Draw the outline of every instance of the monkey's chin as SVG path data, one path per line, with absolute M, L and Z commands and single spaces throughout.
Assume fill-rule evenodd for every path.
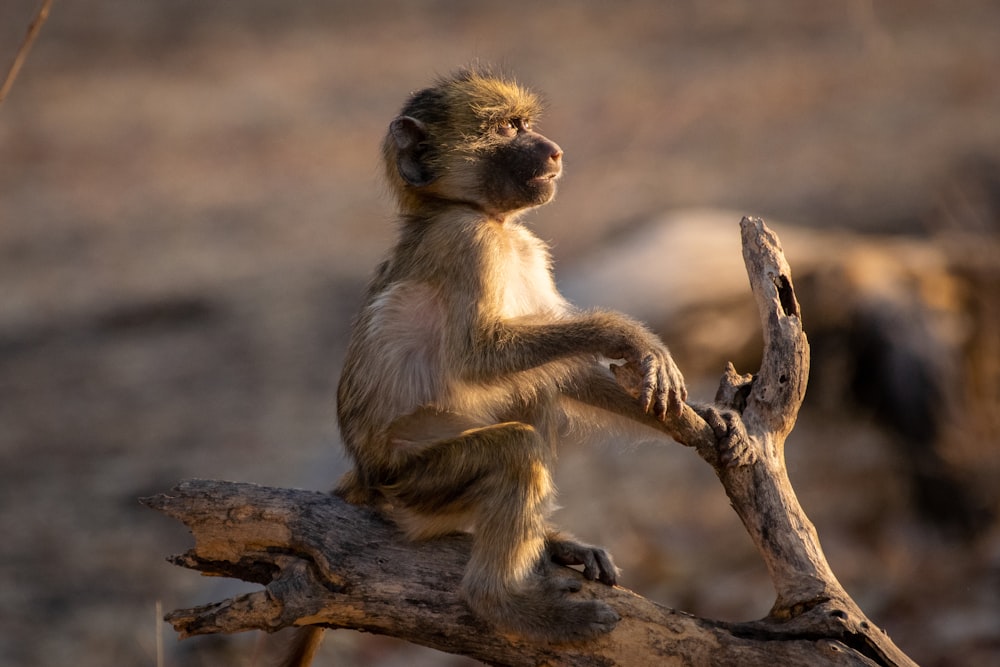
M 556 177 L 551 176 L 531 178 L 528 182 L 528 184 L 533 196 L 530 198 L 534 200 L 534 205 L 541 205 L 547 203 L 552 200 L 556 192 Z

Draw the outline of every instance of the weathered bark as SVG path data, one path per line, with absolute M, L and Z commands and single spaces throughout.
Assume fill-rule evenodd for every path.
M 601 597 L 618 610 L 623 619 L 612 633 L 587 642 L 567 644 L 535 643 L 496 633 L 475 618 L 456 595 L 471 541 L 465 535 L 418 544 L 405 542 L 397 529 L 372 513 L 325 494 L 214 481 L 191 481 L 142 502 L 183 521 L 195 536 L 195 547 L 172 561 L 185 567 L 264 584 L 264 590 L 212 605 L 173 612 L 166 617 L 182 636 L 317 624 L 385 634 L 498 665 L 561 664 L 565 665 L 728 664 L 755 665 L 914 665 L 882 631 L 869 621 L 839 584 L 826 561 L 815 530 L 798 503 L 785 471 L 784 443 L 795 422 L 807 383 L 809 354 L 789 269 L 776 236 L 758 218 L 741 221 L 744 258 L 764 328 L 765 356 L 757 377 L 738 376 L 731 365 L 721 382 L 716 405 L 740 413 L 750 451 L 732 466 L 710 425 L 689 408 L 668 426 L 677 441 L 694 447 L 714 470 L 766 563 L 778 596 L 768 617 L 750 623 L 725 623 L 703 619 L 659 606 L 627 590 L 586 582 L 580 595 Z

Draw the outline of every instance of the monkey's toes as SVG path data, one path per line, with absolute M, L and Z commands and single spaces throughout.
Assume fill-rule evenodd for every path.
M 530 613 L 519 618 L 520 623 L 529 624 L 533 627 L 521 627 L 521 633 L 537 640 L 561 642 L 571 642 L 589 639 L 612 631 L 620 620 L 620 615 L 608 604 L 599 600 L 591 600 L 579 601 L 562 599 L 536 618 L 531 618 Z
M 615 565 L 609 553 L 602 549 L 595 548 L 591 553 L 596 561 L 597 567 L 597 579 L 602 583 L 612 586 L 616 585 L 618 576 L 620 572 L 619 568 Z M 587 576 L 587 570 L 583 573 Z
M 751 464 L 756 461 L 757 456 L 741 418 L 739 414 L 730 410 L 720 410 L 713 406 L 702 406 L 696 411 L 711 426 L 716 437 L 716 445 L 719 456 L 720 463 L 727 467 L 736 467 Z
M 740 416 L 734 412 L 728 411 L 723 414 L 723 419 L 726 424 L 726 436 L 719 440 L 720 460 L 728 467 L 735 467 L 749 465 L 756 461 L 756 451 L 753 447 Z
M 583 575 L 589 580 L 597 580 L 608 585 L 616 585 L 619 571 L 612 558 L 606 550 L 598 547 L 566 540 L 550 542 L 548 546 L 550 557 L 556 563 L 569 566 L 580 565 L 584 566 Z
M 562 618 L 565 635 L 565 639 L 570 640 L 586 639 L 610 632 L 615 628 L 622 617 L 607 603 L 597 600 L 589 600 L 571 603 L 562 615 L 557 618 Z
M 733 441 L 729 446 L 720 446 L 720 461 L 727 467 L 732 468 L 749 465 L 755 462 L 757 458 L 755 451 L 746 440 Z
M 553 593 L 562 594 L 579 592 L 582 588 L 582 583 L 577 579 L 566 577 L 554 577 L 546 580 L 544 588 Z
M 580 589 L 580 579 L 548 577 L 528 588 L 510 595 L 496 595 L 495 592 L 479 590 L 466 591 L 466 601 L 475 613 L 499 628 L 538 641 L 566 642 L 587 639 L 613 630 L 620 618 L 617 612 L 608 604 L 600 600 L 580 600 L 571 595 Z

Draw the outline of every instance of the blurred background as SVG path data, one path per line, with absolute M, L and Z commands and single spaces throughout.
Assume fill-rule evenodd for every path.
M 809 394 L 787 451 L 791 479 L 840 580 L 866 613 L 921 665 L 1000 664 L 1000 532 L 996 517 L 1000 455 L 1000 4 L 987 0 L 780 1 L 464 2 L 407 0 L 204 3 L 191 0 L 92 1 L 56 4 L 0 116 L 0 663 L 7 665 L 155 665 L 157 632 L 165 632 L 165 666 L 268 665 L 281 638 L 252 634 L 178 641 L 156 613 L 222 599 L 252 586 L 198 576 L 164 562 L 191 544 L 183 527 L 138 505 L 136 498 L 167 490 L 184 477 L 216 478 L 327 490 L 344 468 L 334 418 L 334 389 L 351 320 L 368 274 L 393 239 L 392 210 L 378 177 L 377 145 L 407 94 L 473 59 L 499 63 L 545 94 L 550 109 L 539 127 L 566 150 L 566 170 L 556 202 L 529 215 L 532 226 L 552 244 L 560 284 L 578 302 L 616 307 L 646 319 L 664 335 L 700 400 L 710 400 L 726 359 L 751 372 L 761 345 L 737 243 L 740 215 L 763 215 L 785 241 L 814 354 Z M 685 447 L 566 448 L 559 469 L 561 526 L 610 548 L 624 569 L 624 585 L 669 607 L 728 621 L 760 618 L 774 601 L 766 572 L 709 468 Z M 464 661 L 383 638 L 329 632 L 320 665 L 451 665 Z M 5 0 L 0 6 L 0 65 L 6 70 L 39 4 L 37 0 Z

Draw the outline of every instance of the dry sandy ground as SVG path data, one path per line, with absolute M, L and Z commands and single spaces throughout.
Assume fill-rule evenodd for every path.
M 173 568 L 163 558 L 188 546 L 186 532 L 135 502 L 188 476 L 327 489 L 342 469 L 333 415 L 333 393 L 348 326 L 365 277 L 392 236 L 390 210 L 377 180 L 376 145 L 405 95 L 441 73 L 477 58 L 504 64 L 547 94 L 550 112 L 541 127 L 567 151 L 566 175 L 557 201 L 531 217 L 563 267 L 577 267 L 620 230 L 680 205 L 721 206 L 815 226 L 921 233 L 934 226 L 942 191 L 962 166 L 1000 158 L 1000 5 L 990 0 L 800 3 L 775 1 L 661 2 L 277 2 L 204 3 L 187 0 L 59 2 L 0 117 L 0 663 L 7 665 L 154 665 L 157 600 L 168 610 L 216 599 L 242 587 Z M 1000 539 L 995 526 L 975 543 L 944 540 L 908 509 L 892 447 L 865 424 L 825 422 L 807 411 L 789 451 L 792 478 L 843 583 L 872 617 L 924 666 L 1000 663 Z M 773 601 L 765 573 L 710 473 L 688 450 L 568 452 L 560 469 L 562 524 L 613 549 L 626 570 L 625 584 L 671 607 L 729 619 L 760 617 Z M 176 641 L 167 627 L 165 665 L 266 665 L 267 643 L 251 636 Z M 337 665 L 451 664 L 449 657 L 341 631 L 327 641 Z M 0 63 L 12 56 L 37 2 L 6 0 L 0 7 Z

